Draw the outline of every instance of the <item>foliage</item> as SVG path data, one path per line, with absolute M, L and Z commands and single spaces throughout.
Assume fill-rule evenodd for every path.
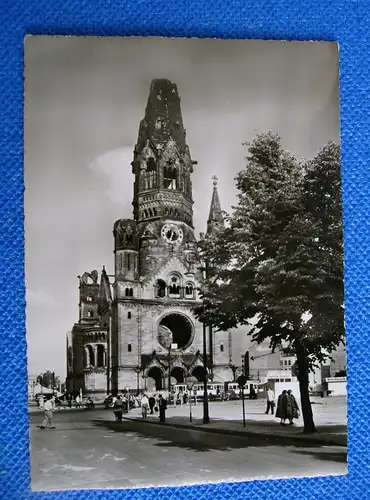
M 55 376 L 55 373 L 48 370 L 37 377 L 37 382 L 41 384 L 44 387 L 55 389 L 59 387 L 60 379 L 58 376 Z
M 270 133 L 258 135 L 248 147 L 247 166 L 237 176 L 238 202 L 231 215 L 226 217 L 225 225 L 219 227 L 200 242 L 200 252 L 206 265 L 207 275 L 201 286 L 203 304 L 194 311 L 199 319 L 219 330 L 226 330 L 244 324 L 251 325 L 250 333 L 254 341 L 260 343 L 268 339 L 272 349 L 282 345 L 290 345 L 299 358 L 301 377 L 308 386 L 308 370 L 317 361 L 323 361 L 344 339 L 343 280 L 343 261 L 339 147 L 333 143 L 326 145 L 313 160 L 302 164 L 282 148 L 280 136 Z

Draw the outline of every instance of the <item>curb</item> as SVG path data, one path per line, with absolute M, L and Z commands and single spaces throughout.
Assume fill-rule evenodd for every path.
M 338 442 L 338 440 L 329 438 L 329 439 L 316 437 L 309 437 L 302 434 L 298 435 L 277 435 L 272 433 L 247 431 L 229 430 L 230 429 L 203 427 L 199 426 L 174 423 L 165 423 L 164 425 L 154 421 L 148 420 L 142 420 L 138 418 L 124 417 L 125 420 L 153 425 L 160 427 L 168 427 L 205 432 L 216 434 L 228 435 L 247 438 L 250 437 L 255 437 L 278 440 L 284 439 L 287 445 L 289 441 L 297 441 L 309 445 L 309 444 L 325 446 L 334 446 L 347 447 L 347 435 L 344 441 Z

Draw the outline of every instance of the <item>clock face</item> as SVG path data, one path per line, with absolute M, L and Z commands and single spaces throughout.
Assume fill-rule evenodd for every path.
M 196 254 L 193 252 L 191 252 L 186 255 L 186 261 L 191 264 L 195 262 L 196 260 Z
M 182 242 L 183 238 L 183 234 L 182 230 L 175 225 L 169 224 L 165 224 L 162 228 L 161 233 L 162 237 L 167 243 L 172 244 L 178 244 Z

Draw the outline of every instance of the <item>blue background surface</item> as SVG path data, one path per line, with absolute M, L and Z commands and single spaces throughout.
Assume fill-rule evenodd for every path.
M 0 405 L 1 419 L 0 448 L 0 497 L 6 499 L 40 498 L 51 499 L 123 499 L 178 498 L 194 499 L 202 497 L 264 499 L 274 498 L 283 499 L 355 499 L 368 498 L 370 485 L 368 468 L 370 443 L 369 362 L 368 354 L 370 314 L 367 300 L 370 296 L 369 275 L 369 205 L 370 189 L 368 159 L 370 155 L 369 47 L 370 5 L 364 1 L 320 0 L 311 5 L 305 0 L 280 1 L 260 0 L 206 0 L 200 1 L 143 0 L 135 2 L 120 2 L 112 0 L 24 0 L 1 0 L 0 5 L 0 130 L 0 220 L 1 228 L 0 251 L 0 303 L 1 359 Z M 348 414 L 349 436 L 349 476 L 301 479 L 212 485 L 182 488 L 117 491 L 76 491 L 53 493 L 31 493 L 29 465 L 26 370 L 23 204 L 23 39 L 26 34 L 103 35 L 145 35 L 338 41 L 340 47 L 341 130 L 345 249 L 346 324 L 347 332 L 349 409 Z

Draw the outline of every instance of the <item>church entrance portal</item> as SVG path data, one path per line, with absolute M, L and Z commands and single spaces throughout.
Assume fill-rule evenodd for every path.
M 199 383 L 200 382 L 204 382 L 204 367 L 200 366 L 198 366 L 194 368 L 191 375 L 197 379 Z
M 176 344 L 179 349 L 186 347 L 191 344 L 192 338 L 192 333 L 193 329 L 192 325 L 190 321 L 185 315 L 177 313 L 172 313 L 167 315 L 162 318 L 159 324 L 158 333 L 158 340 L 164 348 L 168 348 L 168 341 L 162 333 L 169 330 L 172 332 L 172 343 Z
M 176 367 L 171 370 L 171 384 L 179 384 L 184 383 L 185 379 L 185 377 L 184 370 L 180 367 Z
M 147 389 L 150 391 L 159 391 L 163 389 L 163 375 L 161 370 L 157 367 L 152 367 L 148 372 Z

